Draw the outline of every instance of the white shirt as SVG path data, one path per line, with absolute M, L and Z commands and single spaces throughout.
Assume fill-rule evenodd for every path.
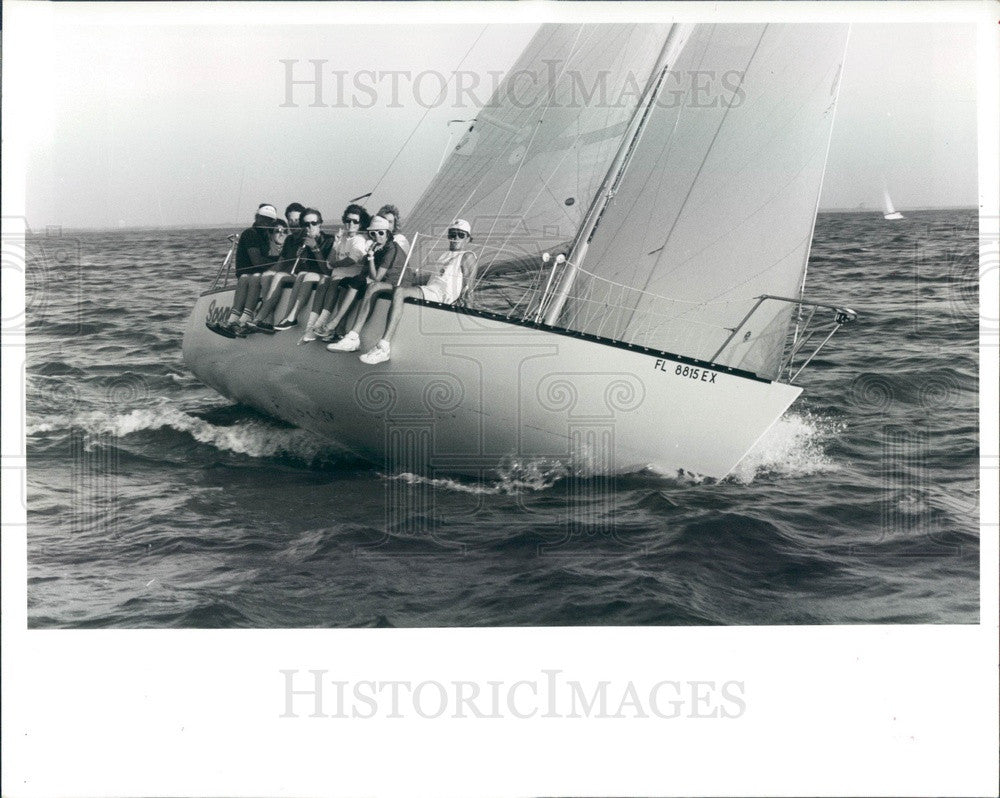
M 460 297 L 463 285 L 463 272 L 461 266 L 463 257 L 467 254 L 476 255 L 465 251 L 449 251 L 440 255 L 436 263 L 430 269 L 437 271 L 427 282 L 427 287 L 440 293 L 443 297 L 442 301 L 447 304 L 452 304 Z
M 335 255 L 334 260 L 337 261 L 348 258 L 357 263 L 364 259 L 369 245 L 369 240 L 366 235 L 359 233 L 351 234 L 339 229 L 335 237 L 333 251 Z

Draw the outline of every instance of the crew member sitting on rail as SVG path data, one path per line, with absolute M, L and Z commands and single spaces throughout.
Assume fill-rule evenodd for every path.
M 397 206 L 390 204 L 386 204 L 381 207 L 376 214 L 388 220 L 392 226 L 393 234 L 393 240 L 403 251 L 404 257 L 409 253 L 410 247 L 410 243 L 404 234 L 399 229 L 402 223 L 400 214 Z
M 239 235 L 235 253 L 235 270 L 237 281 L 234 301 L 229 318 L 224 323 L 208 325 L 213 331 L 229 337 L 235 337 L 240 319 L 245 307 L 254 308 L 260 295 L 261 289 L 260 275 L 279 258 L 280 248 L 272 253 L 271 232 L 278 219 L 275 206 L 263 202 L 256 211 L 253 224 Z
M 252 323 L 253 313 L 260 297 L 266 296 L 272 280 L 279 273 L 281 256 L 285 241 L 290 233 L 288 227 L 283 219 L 276 219 L 270 227 L 268 238 L 268 247 L 260 273 L 245 275 L 246 281 L 242 276 L 237 285 L 229 319 L 226 328 L 237 337 L 245 337 L 250 333 L 259 331 Z
M 472 289 L 476 272 L 476 255 L 465 250 L 466 243 L 471 243 L 471 227 L 467 221 L 457 218 L 448 227 L 449 251 L 441 255 L 430 270 L 430 277 L 424 285 L 395 287 L 392 292 L 392 301 L 383 335 L 374 348 L 359 357 L 365 364 L 377 364 L 390 359 L 391 341 L 400 321 L 404 308 L 405 299 L 412 298 L 452 305 L 461 299 L 467 303 L 472 300 Z M 352 351 L 348 342 L 349 333 L 333 351 Z M 359 313 L 359 320 L 352 331 L 356 341 L 364 316 Z M 366 291 L 366 298 L 374 295 L 376 291 Z
M 330 258 L 328 276 L 317 287 L 306 331 L 300 342 L 316 340 L 315 330 L 321 326 L 325 326 L 335 304 L 339 282 L 345 278 L 357 276 L 365 271 L 364 261 L 371 244 L 363 231 L 367 229 L 371 218 L 362 206 L 355 204 L 349 204 L 342 214 L 343 228 L 337 232 Z
M 293 202 L 286 207 L 285 214 L 285 218 L 288 223 L 290 229 L 294 231 L 300 228 L 300 217 L 305 208 L 301 203 Z
M 400 247 L 392 238 L 392 225 L 388 220 L 380 216 L 375 216 L 370 223 L 367 232 L 370 244 L 366 254 L 366 267 L 364 271 L 352 277 L 345 278 L 339 281 L 339 291 L 328 291 L 328 307 L 326 307 L 313 328 L 307 331 L 302 340 L 306 342 L 320 338 L 329 339 L 359 293 L 363 295 L 365 291 L 375 286 L 385 285 L 381 282 L 390 269 L 400 267 L 405 258 Z M 339 294 L 336 309 L 331 315 L 332 304 Z M 362 304 L 362 311 L 367 315 L 367 305 Z M 320 322 L 326 317 L 325 325 Z
M 297 324 L 296 316 L 299 309 L 308 299 L 313 287 L 330 270 L 327 261 L 333 250 L 334 238 L 320 229 L 323 222 L 321 213 L 313 208 L 306 208 L 301 215 L 302 227 L 297 234 L 288 238 L 282 253 L 282 260 L 293 263 L 288 273 L 279 276 L 272 287 L 270 296 L 261 311 L 260 318 L 266 318 L 275 308 L 280 298 L 280 287 L 294 279 L 294 287 L 289 311 L 282 321 L 274 326 L 275 330 L 285 330 Z

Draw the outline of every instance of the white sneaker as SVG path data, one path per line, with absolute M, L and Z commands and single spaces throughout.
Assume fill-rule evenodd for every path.
M 363 363 L 372 365 L 384 362 L 390 360 L 390 346 L 381 340 L 377 346 L 359 358 Z
M 299 344 L 311 342 L 317 340 L 317 335 L 315 329 L 309 326 L 301 338 Z
M 327 350 L 335 352 L 353 352 L 360 348 L 360 339 L 358 333 L 350 330 L 340 341 L 326 345 Z

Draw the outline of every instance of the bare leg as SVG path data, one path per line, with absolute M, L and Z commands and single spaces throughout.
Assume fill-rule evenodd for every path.
M 362 294 L 360 302 L 356 303 L 357 307 L 351 327 L 346 334 L 339 342 L 331 344 L 326 348 L 330 351 L 353 352 L 360 347 L 360 332 L 368 320 L 373 303 L 377 297 L 389 294 L 393 291 L 393 285 L 386 283 L 380 282 L 369 285 Z
M 312 307 L 312 311 L 318 314 L 324 309 L 328 295 L 335 285 L 328 277 L 324 277 L 317 286 Z
M 316 285 L 316 281 L 312 280 L 307 280 L 307 273 L 303 273 L 297 276 L 289 311 L 286 315 L 285 321 L 294 322 L 300 307 L 308 301 L 311 292 Z
M 347 287 L 343 292 L 337 308 L 330 317 L 327 323 L 327 329 L 335 329 L 354 300 L 358 292 L 354 287 Z
M 383 282 L 370 284 L 363 295 L 357 311 L 357 315 L 353 325 L 351 327 L 351 331 L 359 335 L 368 319 L 374 302 L 379 296 L 383 296 L 391 292 L 395 289 L 391 284 Z
M 247 302 L 251 286 L 254 282 L 260 283 L 256 275 L 252 274 L 244 274 L 239 277 L 236 288 L 230 314 L 227 323 L 232 324 L 238 321 Z
M 383 340 L 390 342 L 399 324 L 404 307 L 404 300 L 407 298 L 423 298 L 423 293 L 419 287 L 412 286 L 408 287 L 399 287 L 393 292 L 392 303 L 390 309 Z
M 306 334 L 302 337 L 306 340 L 313 340 L 313 338 L 309 338 L 310 332 L 318 329 L 320 320 L 329 315 L 324 309 L 327 296 L 331 290 L 331 280 L 327 277 L 323 277 L 317 284 L 314 298 L 306 327 Z
M 397 328 L 404 310 L 404 302 L 408 297 L 420 298 L 424 295 L 419 287 L 400 287 L 395 289 L 392 296 L 392 302 L 383 336 L 376 346 L 368 352 L 360 356 L 360 360 L 364 363 L 373 365 L 384 362 L 390 359 L 390 342 Z
M 278 276 L 272 272 L 270 273 L 266 272 L 260 275 L 260 288 L 259 299 L 263 299 L 269 296 L 269 292 L 271 287 L 272 281 Z
M 255 275 L 251 282 L 245 304 L 241 310 L 241 321 L 249 321 L 249 320 L 261 294 L 262 281 L 259 275 Z
M 255 317 L 255 321 L 264 321 L 274 313 L 282 295 L 281 287 L 293 281 L 295 277 L 286 273 L 276 274 L 271 283 L 270 293 Z
M 315 331 L 322 335 L 326 335 L 330 330 L 327 324 L 340 291 L 339 281 L 331 279 L 323 301 L 322 309 L 316 319 L 311 321 Z

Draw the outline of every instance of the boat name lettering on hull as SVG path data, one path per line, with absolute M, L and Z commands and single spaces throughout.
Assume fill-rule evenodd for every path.
M 214 299 L 210 302 L 206 315 L 205 322 L 219 324 L 227 320 L 230 313 L 230 306 L 218 307 Z
M 716 381 L 717 373 L 709 370 L 685 365 L 677 365 L 673 372 L 676 375 L 703 382 L 714 384 Z M 657 359 L 654 364 L 654 368 L 664 372 L 668 372 L 667 361 L 661 359 Z

